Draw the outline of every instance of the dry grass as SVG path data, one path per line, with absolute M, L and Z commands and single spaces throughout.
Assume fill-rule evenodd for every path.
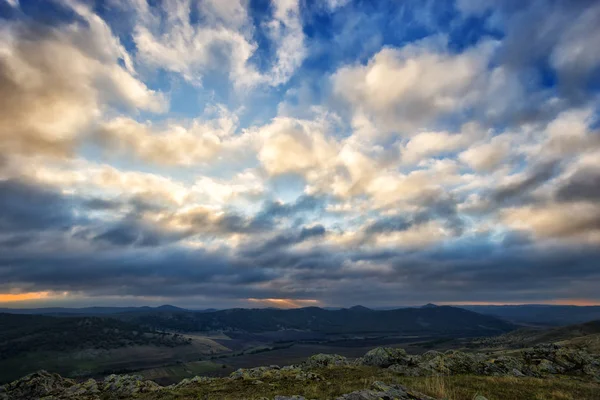
M 178 391 L 142 398 L 151 400 L 214 399 L 245 399 L 272 398 L 276 395 L 301 395 L 307 398 L 320 399 L 330 399 L 357 390 L 368 388 L 374 381 L 382 381 L 388 383 L 400 383 L 412 389 L 439 399 L 456 400 L 472 400 L 478 393 L 491 400 L 600 400 L 600 384 L 565 377 L 544 379 L 528 378 L 467 376 L 425 377 L 402 377 L 383 369 L 365 367 L 326 368 L 313 371 L 324 377 L 323 381 L 298 381 L 291 377 L 283 379 L 261 379 L 262 384 L 255 384 L 251 381 L 221 379 L 209 384 L 201 384 L 196 387 L 183 389 Z

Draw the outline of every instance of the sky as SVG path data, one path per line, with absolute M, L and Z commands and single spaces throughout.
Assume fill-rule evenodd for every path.
M 600 304 L 600 2 L 591 0 L 429 0 L 383 1 L 321 0 L 0 0 L 0 307 L 172 304 L 191 308 L 332 306 L 503 303 Z

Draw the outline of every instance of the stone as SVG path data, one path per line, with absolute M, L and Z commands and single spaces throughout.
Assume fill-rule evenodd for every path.
M 57 374 L 50 373 L 43 370 L 31 374 L 5 385 L 3 388 L 4 393 L 0 392 L 0 396 L 12 400 L 30 400 L 53 396 L 58 396 L 76 384 L 74 380 L 64 378 Z
M 370 389 L 361 390 L 340 396 L 335 400 L 376 400 L 385 399 L 408 400 L 435 400 L 435 399 L 417 392 L 414 392 L 401 385 L 389 385 L 382 382 L 374 382 Z
M 349 360 L 345 357 L 335 354 L 317 354 L 310 357 L 304 362 L 304 366 L 308 368 L 318 368 L 336 366 L 345 366 L 350 365 Z
M 405 350 L 400 348 L 392 348 L 378 347 L 366 353 L 360 360 L 360 364 L 365 365 L 383 367 L 388 367 L 395 364 L 404 365 L 412 364 L 412 358 L 408 356 Z

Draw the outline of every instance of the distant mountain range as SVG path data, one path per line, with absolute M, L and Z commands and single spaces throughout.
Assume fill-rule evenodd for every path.
M 238 309 L 193 311 L 172 306 L 150 307 L 96 307 L 75 309 L 59 308 L 43 309 L 9 310 L 14 313 L 39 314 L 57 316 L 101 316 L 113 318 L 154 329 L 182 332 L 222 331 L 263 332 L 286 330 L 302 330 L 329 334 L 352 333 L 378 333 L 470 335 L 490 335 L 502 333 L 515 329 L 514 325 L 501 319 L 454 307 L 428 305 L 421 308 L 406 308 L 391 310 L 374 310 L 359 305 L 346 309 L 331 310 L 315 307 L 292 309 Z
M 321 308 L 313 307 L 302 309 L 283 310 L 274 308 L 262 309 L 237 309 L 219 310 L 215 309 L 191 310 L 169 305 L 164 305 L 157 307 L 124 307 L 44 308 L 18 309 L 0 308 L 0 313 L 23 314 L 34 314 L 60 316 L 116 316 L 120 319 L 141 319 L 148 323 L 152 320 L 159 321 L 171 318 L 161 314 L 176 314 L 174 324 L 192 328 L 200 327 L 204 330 L 211 328 L 246 329 L 247 325 L 259 327 L 263 326 L 275 329 L 279 326 L 300 326 L 296 318 L 304 318 L 309 310 L 312 325 L 334 330 L 342 322 L 336 322 L 338 317 L 342 318 L 349 312 L 373 312 L 374 327 L 381 327 L 380 318 L 389 318 L 390 314 L 400 317 L 412 318 L 413 312 L 407 310 L 440 308 L 434 304 L 429 303 L 421 307 L 371 309 L 360 305 L 348 308 L 337 308 L 331 307 Z M 489 316 L 496 317 L 514 324 L 525 325 L 558 326 L 582 323 L 600 319 L 600 306 L 529 305 L 502 305 L 498 306 L 476 305 L 451 306 L 455 309 L 462 309 Z M 411 327 L 411 321 L 406 321 L 402 327 L 388 321 L 386 324 L 390 325 L 392 330 Z M 207 313 L 212 315 L 202 317 L 195 314 Z M 287 316 L 281 320 L 280 314 Z
M 469 305 L 471 306 L 460 306 L 465 309 L 487 315 L 491 315 L 520 324 L 531 324 L 551 326 L 560 326 L 565 325 L 578 324 L 594 320 L 600 320 L 600 306 L 581 306 L 559 305 L 503 305 L 497 306 Z
M 199 331 L 230 331 L 263 332 L 285 330 L 304 330 L 329 334 L 354 333 L 380 333 L 470 335 L 490 335 L 515 329 L 514 325 L 501 319 L 450 306 L 410 308 L 382 311 L 357 306 L 349 309 L 327 310 L 316 307 L 311 307 L 285 310 L 281 309 L 231 309 L 205 313 L 184 311 L 166 312 L 141 312 L 120 314 L 118 318 L 157 329 L 165 329 L 184 332 Z
M 218 310 L 216 309 L 190 310 L 170 305 L 163 305 L 156 307 L 143 306 L 139 307 L 94 307 L 72 308 L 57 307 L 41 308 L 18 309 L 8 308 L 0 308 L 0 313 L 21 314 L 52 315 L 84 315 L 89 316 L 106 315 L 133 312 L 172 312 L 176 311 L 189 312 L 213 312 Z

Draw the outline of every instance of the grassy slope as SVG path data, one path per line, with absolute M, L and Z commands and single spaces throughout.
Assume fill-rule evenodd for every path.
M 382 381 L 388 383 L 399 383 L 434 397 L 450 400 L 472 400 L 476 394 L 481 394 L 490 400 L 600 400 L 600 384 L 582 381 L 566 377 L 545 379 L 529 378 L 497 377 L 463 376 L 439 377 L 401 377 L 385 369 L 370 367 L 336 367 L 313 370 L 325 379 L 321 381 L 299 381 L 292 378 L 275 380 L 263 379 L 263 384 L 255 384 L 251 381 L 219 379 L 213 382 L 174 391 L 142 395 L 144 399 L 152 400 L 213 399 L 258 399 L 263 397 L 272 398 L 276 395 L 301 395 L 307 398 L 328 399 L 357 390 L 368 388 L 374 381 Z
M 0 314 L 0 383 L 4 383 L 41 369 L 52 371 L 70 377 L 96 375 L 112 372 L 128 371 L 196 360 L 203 356 L 229 350 L 208 337 L 165 334 L 146 331 L 137 325 L 109 318 L 85 317 L 75 317 L 61 318 L 48 316 Z

